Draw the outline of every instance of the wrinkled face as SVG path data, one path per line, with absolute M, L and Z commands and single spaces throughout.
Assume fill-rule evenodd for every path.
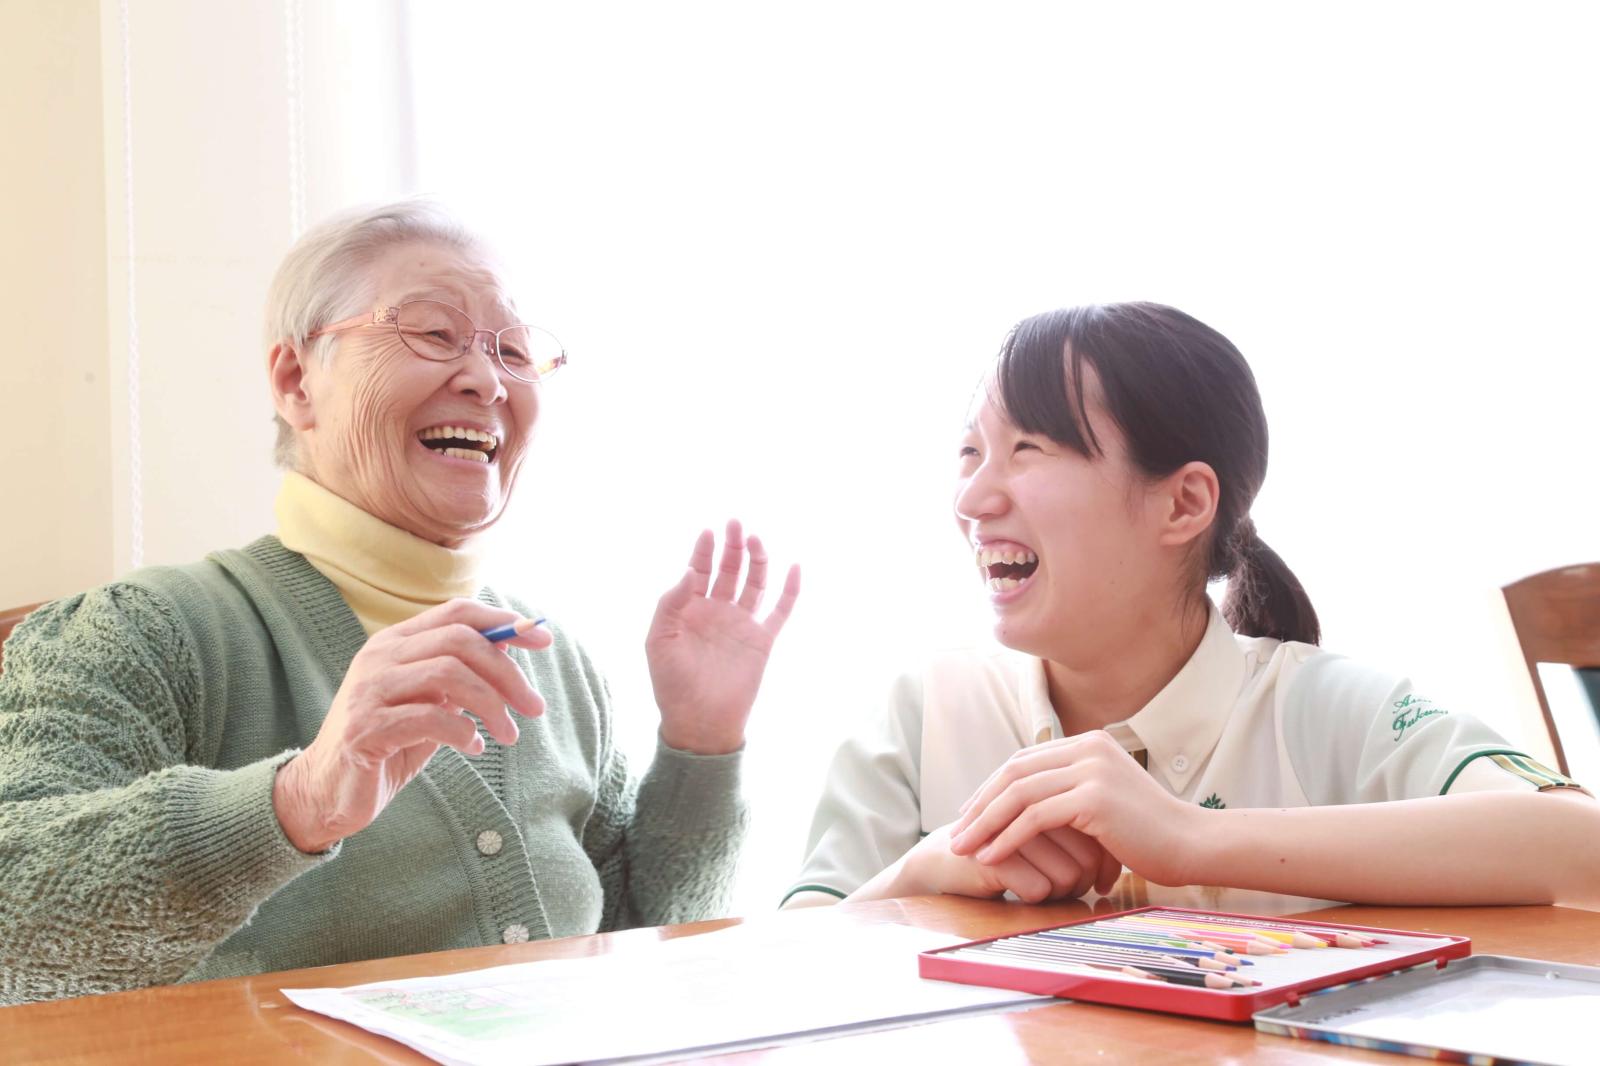
M 327 488 L 386 522 L 434 542 L 453 547 L 492 524 L 503 510 L 530 441 L 539 410 L 540 385 L 521 382 L 505 373 L 478 340 L 464 356 L 449 362 L 431 362 L 410 351 L 391 327 L 363 327 L 340 332 L 330 361 L 308 360 L 303 372 L 315 423 L 298 434 L 301 470 Z M 408 243 L 388 249 L 372 264 L 373 309 L 419 300 L 442 301 L 463 310 L 480 329 L 498 330 L 519 321 L 496 275 L 482 263 L 452 248 L 426 243 Z
M 1164 572 L 1151 517 L 1153 510 L 1142 479 L 1128 461 L 1124 439 L 1112 420 L 1092 402 L 1088 407 L 1093 430 L 1107 454 L 1087 458 L 1045 436 L 1021 432 L 988 397 L 986 388 L 974 408 L 960 445 L 955 509 L 958 525 L 971 548 L 979 579 L 986 584 L 995 617 L 995 637 L 1006 646 L 1064 663 L 1091 655 L 1147 608 Z

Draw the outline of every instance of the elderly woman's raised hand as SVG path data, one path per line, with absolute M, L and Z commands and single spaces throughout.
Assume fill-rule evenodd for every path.
M 479 630 L 515 623 L 520 615 L 471 600 L 457 598 L 374 634 L 354 658 L 315 740 L 278 771 L 272 796 L 277 817 L 290 841 L 303 851 L 315 853 L 366 827 L 444 744 L 471 756 L 482 752 L 484 743 L 472 719 L 478 719 L 499 744 L 513 744 L 519 731 L 507 707 L 529 717 L 544 710 L 544 700 L 499 645 L 488 642 Z M 554 637 L 539 626 L 506 642 L 534 650 L 548 648 Z
M 729 521 L 721 564 L 712 583 L 714 536 L 709 530 L 699 535 L 683 578 L 660 599 L 645 645 L 654 694 L 662 715 L 661 738 L 670 747 L 701 754 L 723 754 L 737 750 L 744 744 L 744 731 L 770 652 L 797 599 L 800 583 L 798 567 L 790 567 L 779 600 L 764 620 L 756 617 L 767 582 L 768 556 L 759 538 L 751 535 L 747 545 L 738 521 Z M 748 573 L 743 573 L 748 548 Z

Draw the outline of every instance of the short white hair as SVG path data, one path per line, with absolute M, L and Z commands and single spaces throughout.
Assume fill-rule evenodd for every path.
M 375 295 L 368 269 L 381 253 L 395 245 L 420 241 L 440 245 L 492 262 L 489 247 L 437 202 L 419 198 L 351 211 L 330 218 L 304 234 L 286 254 L 269 287 L 265 316 L 265 342 L 268 350 L 280 344 L 292 345 L 305 359 L 314 356 L 326 362 L 338 340 L 333 334 L 318 338 L 309 349 L 308 338 L 325 326 L 368 310 Z M 273 457 L 280 467 L 293 468 L 296 459 L 293 429 L 276 414 L 277 433 Z

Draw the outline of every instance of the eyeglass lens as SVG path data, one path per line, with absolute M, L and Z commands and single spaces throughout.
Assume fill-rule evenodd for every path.
M 432 301 L 412 301 L 401 306 L 395 324 L 402 340 L 413 352 L 426 359 L 443 362 L 453 360 L 465 354 L 479 334 L 468 316 L 449 305 Z M 498 360 L 507 373 L 520 380 L 533 382 L 549 376 L 563 363 L 561 346 L 554 336 L 536 326 L 518 325 L 501 331 L 498 335 Z

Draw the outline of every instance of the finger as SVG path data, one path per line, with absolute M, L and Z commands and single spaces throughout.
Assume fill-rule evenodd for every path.
M 1026 808 L 1052 795 L 1069 790 L 1080 778 L 1080 769 L 1074 765 L 1034 773 L 1005 785 L 999 793 L 985 803 L 979 798 L 964 819 L 968 820 L 968 827 L 951 837 L 951 850 L 956 854 L 973 854 L 1008 825 Z
M 977 853 L 976 860 L 987 865 L 997 864 L 1014 854 L 1018 848 L 1047 829 L 1062 826 L 1072 826 L 1074 821 L 1081 813 L 1076 796 L 1070 791 L 1058 793 L 1027 808 L 1014 819 L 988 844 Z
M 1108 850 L 1102 848 L 1102 855 L 1099 869 L 1094 886 L 1096 891 L 1103 895 L 1111 892 L 1122 875 L 1123 863 Z
M 783 589 L 777 602 L 762 625 L 774 638 L 779 634 L 789 618 L 800 591 L 800 570 L 798 565 L 792 565 L 787 574 Z
M 978 818 L 1000 793 L 1016 781 L 1031 774 L 1072 764 L 1082 749 L 1073 737 L 1032 746 L 1015 754 L 991 774 L 961 809 L 961 815 L 951 828 L 952 841 L 964 836 L 969 826 Z M 964 849 L 956 849 L 958 854 L 964 853 Z
M 420 743 L 431 743 L 452 747 L 466 755 L 480 755 L 485 747 L 483 739 L 470 718 L 434 704 L 409 704 L 388 708 L 388 716 L 391 720 L 386 733 L 393 753 Z
M 523 618 L 520 614 L 510 609 L 497 607 L 470 598 L 454 598 L 379 632 L 390 637 L 403 637 L 454 624 L 462 624 L 479 631 L 515 623 Z
M 736 519 L 730 519 L 727 525 L 723 552 L 716 580 L 710 591 L 710 598 L 732 602 L 744 564 L 745 545 L 741 526 Z
M 1051 889 L 1051 880 L 1020 856 L 1012 856 L 995 866 L 995 876 L 1004 888 L 1025 902 L 1034 903 L 1042 902 L 1049 898 Z
M 1039 836 L 1021 846 L 1017 854 L 1051 882 L 1047 899 L 1075 898 L 1082 895 L 1092 880 L 1097 867 L 1091 866 L 1086 873 L 1084 867 L 1072 856 L 1058 846 L 1047 836 Z
M 507 639 L 495 642 L 502 647 L 520 647 L 529 650 L 544 650 L 554 644 L 554 633 L 549 629 L 544 618 L 533 619 L 523 618 L 514 624 L 515 635 Z
M 697 537 L 688 566 L 677 584 L 661 597 L 660 605 L 670 610 L 681 610 L 691 599 L 704 596 L 709 588 L 714 544 L 714 536 L 710 530 L 704 530 Z
M 1058 827 L 1046 831 L 1041 837 L 1051 840 L 1052 844 L 1067 854 L 1080 871 L 1079 878 L 1074 882 L 1072 896 L 1081 896 L 1094 886 L 1101 871 L 1105 850 L 1096 840 L 1074 829 L 1067 827 Z
M 739 599 L 739 606 L 753 613 L 759 606 L 764 594 L 769 559 L 765 547 L 758 536 L 750 535 L 747 544 L 749 551 L 750 563 L 744 587 Z
M 527 717 L 543 713 L 544 702 L 527 677 L 510 658 L 468 626 L 456 625 L 425 632 L 406 639 L 394 648 L 393 654 L 398 662 L 413 662 L 444 656 L 453 656 L 495 690 L 500 696 L 500 703 L 509 705 Z
M 412 703 L 426 703 L 449 708 L 462 708 L 477 717 L 495 740 L 505 746 L 516 742 L 518 731 L 498 693 L 458 659 L 446 654 L 435 658 L 393 666 L 384 671 L 377 680 L 382 704 L 377 713 L 386 714 L 389 707 Z

